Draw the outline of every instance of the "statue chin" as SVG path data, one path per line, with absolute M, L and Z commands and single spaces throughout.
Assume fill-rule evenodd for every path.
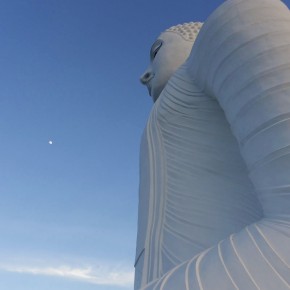
M 141 82 L 151 88 L 150 93 L 155 103 L 150 114 L 142 139 L 140 153 L 140 173 L 138 229 L 135 269 L 135 290 L 201 289 L 205 290 L 226 289 L 255 290 L 290 290 L 290 83 L 290 24 L 290 11 L 280 0 L 226 0 L 208 19 L 192 48 L 195 25 L 178 25 L 162 34 L 152 47 L 150 65 L 141 78 Z
M 154 76 L 150 82 L 146 84 L 148 91 L 149 94 L 152 98 L 154 103 L 157 100 L 165 87 L 170 77 L 171 76 L 164 76 L 164 75 L 160 77 L 156 76 L 156 77 Z
M 149 89 L 149 94 L 152 98 L 154 103 L 156 102 L 162 92 L 164 88 L 165 87 L 159 88 L 161 87 L 156 88 L 152 87 L 154 88 Z

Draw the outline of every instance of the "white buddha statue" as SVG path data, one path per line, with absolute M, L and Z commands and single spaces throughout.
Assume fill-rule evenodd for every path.
M 161 34 L 151 48 L 151 62 L 140 81 L 147 86 L 150 94 L 155 102 L 143 135 L 141 146 L 138 234 L 135 267 L 135 289 L 153 290 L 226 289 L 250 290 L 254 289 L 279 290 L 290 289 L 290 16 L 288 8 L 279 0 L 229 0 L 219 7 L 206 21 L 195 40 L 200 23 L 190 23 L 173 27 Z
M 141 82 L 148 87 L 149 93 L 152 97 L 154 102 L 155 102 L 171 76 L 176 71 L 179 66 L 183 64 L 190 53 L 193 44 L 202 25 L 200 22 L 192 22 L 171 27 L 161 34 L 153 44 L 150 51 L 150 64 L 147 69 L 141 77 Z

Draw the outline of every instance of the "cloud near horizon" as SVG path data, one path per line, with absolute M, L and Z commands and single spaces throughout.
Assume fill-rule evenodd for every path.
M 39 267 L 8 265 L 0 265 L 0 270 L 3 271 L 24 274 L 41 275 L 58 277 L 62 277 L 68 279 L 75 279 L 81 281 L 98 285 L 109 285 L 122 287 L 126 287 L 133 286 L 134 272 L 129 270 L 111 267 L 105 267 L 101 266 L 95 267 L 72 267 L 68 266 L 50 267 Z

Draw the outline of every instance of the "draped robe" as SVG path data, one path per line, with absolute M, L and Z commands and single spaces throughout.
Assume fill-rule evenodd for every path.
M 229 0 L 219 7 L 206 21 L 200 32 L 188 59 L 171 78 L 152 109 L 142 140 L 140 159 L 140 182 L 138 232 L 135 268 L 135 289 L 169 290 L 196 289 L 208 290 L 215 289 L 290 289 L 290 16 L 288 8 L 279 0 Z

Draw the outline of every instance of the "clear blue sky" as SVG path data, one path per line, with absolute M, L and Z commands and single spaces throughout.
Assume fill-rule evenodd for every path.
M 190 21 L 203 21 L 223 0 L 81 0 L 1 0 L 0 5 L 0 141 L 0 290 L 104 290 L 132 289 L 132 281 L 136 235 L 138 194 L 138 175 L 139 141 L 152 104 L 145 87 L 140 86 L 139 77 L 148 63 L 150 46 L 159 33 L 173 25 Z

